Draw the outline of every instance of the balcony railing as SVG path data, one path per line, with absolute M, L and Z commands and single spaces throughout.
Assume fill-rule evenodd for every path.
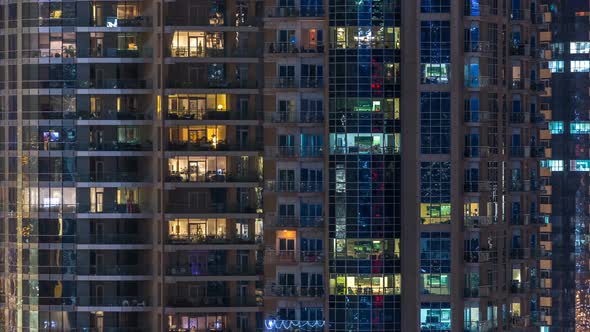
M 300 262 L 305 263 L 320 263 L 324 261 L 324 251 L 306 251 L 284 250 L 271 250 L 264 253 L 267 259 L 268 263 L 296 263 Z
M 266 296 L 287 297 L 324 297 L 324 286 L 312 286 L 290 285 L 278 285 L 274 284 L 266 287 L 265 286 L 264 293 Z
M 400 148 L 397 146 L 383 146 L 379 145 L 367 146 L 357 146 L 330 146 L 330 153 L 335 154 L 383 154 L 392 155 L 400 153 Z
M 201 213 L 213 214 L 220 213 L 218 214 L 232 213 L 253 214 L 258 213 L 259 210 L 254 206 L 245 204 L 242 205 L 238 204 L 233 205 L 224 203 L 212 203 L 206 206 L 199 206 L 199 204 L 177 202 L 171 203 L 166 204 L 166 213 L 172 214 L 176 213 L 187 214 L 203 214 Z
M 205 174 L 190 173 L 188 172 L 170 172 L 166 177 L 166 182 L 183 183 L 246 183 L 259 182 L 261 178 L 258 173 L 253 172 L 246 174 L 230 174 L 223 172 L 211 171 Z
M 23 80 L 23 88 L 32 89 L 64 89 L 68 88 L 73 89 L 152 89 L 152 80 L 130 79 L 105 79 L 103 80 Z
M 278 192 L 297 192 L 301 193 L 322 192 L 323 190 L 323 181 L 302 181 L 298 182 L 294 181 L 272 181 L 267 181 L 267 185 L 266 187 L 269 191 Z
M 464 219 L 464 225 L 465 227 L 474 228 L 484 227 L 493 225 L 498 224 L 498 217 L 494 216 L 465 216 Z
M 8 242 L 17 242 L 18 237 L 25 243 L 60 243 L 62 244 L 67 243 L 74 244 L 72 243 L 81 244 L 123 244 L 128 245 L 143 244 L 147 244 L 151 243 L 151 237 L 147 234 L 142 235 L 132 234 L 95 234 L 61 235 L 40 235 L 32 234 L 28 235 L 20 234 L 0 234 L 0 237 L 8 236 Z
M 266 17 L 273 18 L 300 17 L 322 17 L 326 14 L 323 6 L 305 6 L 287 6 L 265 7 L 265 13 Z
M 545 224 L 545 220 L 542 215 L 528 214 L 513 214 L 511 215 L 510 216 L 510 224 L 515 225 L 540 225 Z
M 198 142 L 193 143 L 185 142 L 169 142 L 166 150 L 173 151 L 259 151 L 263 148 L 261 145 L 253 144 L 229 144 L 219 139 L 216 143 L 212 141 Z
M 269 54 L 312 54 L 316 53 L 319 54 L 324 53 L 325 48 L 323 44 L 311 45 L 299 45 L 289 42 L 265 42 L 265 52 Z
M 79 111 L 75 113 L 75 118 L 82 120 L 149 120 L 153 119 L 153 111 L 147 112 L 142 112 L 135 110 L 124 110 L 120 111 L 112 110 L 107 110 L 103 111 L 96 112 L 84 111 Z
M 205 276 L 228 275 L 253 275 L 257 274 L 255 266 L 220 264 L 203 265 L 199 264 L 172 264 L 167 267 L 166 274 L 173 277 L 192 276 Z
M 276 215 L 272 216 L 269 216 L 264 220 L 269 222 L 271 226 L 276 227 L 300 227 L 304 228 L 308 227 L 315 228 L 319 228 L 323 227 L 324 223 L 324 218 L 320 216 L 289 216 Z
M 60 297 L 35 297 L 32 296 L 28 297 L 23 297 L 23 304 L 28 305 L 46 305 L 69 306 L 106 306 L 111 307 L 115 306 L 120 307 L 146 307 L 150 306 L 151 300 L 149 297 L 141 296 L 82 296 Z
M 130 214 L 139 213 L 149 213 L 152 211 L 150 206 L 146 203 L 141 205 L 136 203 L 119 204 L 115 203 L 104 203 L 100 204 L 96 204 L 92 205 L 88 204 L 45 204 L 31 205 L 27 207 L 27 212 L 52 213 L 94 213 L 98 214 L 107 213 Z
M 168 296 L 166 304 L 169 307 L 252 307 L 258 305 L 254 296 L 242 297 L 236 296 L 232 297 L 226 296 L 203 296 L 199 297 L 177 296 L 179 297 Z
M 152 182 L 152 176 L 129 172 L 118 172 L 116 173 L 104 172 L 102 173 L 76 173 L 76 181 L 79 182 Z
M 247 237 L 243 236 L 222 234 L 208 234 L 204 235 L 192 234 L 169 234 L 167 239 L 167 243 L 172 244 L 255 244 L 255 239 L 252 235 Z
M 265 154 L 267 157 L 284 158 L 322 158 L 324 154 L 324 148 L 321 146 L 301 146 L 297 147 L 293 146 L 265 146 Z
M 250 80 L 242 79 L 238 80 L 222 79 L 212 79 L 208 78 L 210 79 L 196 80 L 185 79 L 181 80 L 168 80 L 165 88 L 174 89 L 255 89 L 259 87 L 257 80 Z
M 95 265 L 85 266 L 40 266 L 42 265 L 32 266 L 25 265 L 18 267 L 18 268 L 22 268 L 22 273 L 31 274 L 57 274 L 90 275 L 117 276 L 146 276 L 152 274 L 152 265 L 120 265 L 112 263 L 114 264 L 107 266 L 99 266 Z M 16 270 L 17 266 L 9 266 L 9 270 Z
M 465 111 L 464 114 L 464 122 L 469 123 L 485 122 L 492 121 L 497 121 L 498 119 L 498 113 L 489 112 L 477 111 Z
M 464 191 L 467 192 L 477 193 L 478 192 L 486 192 L 498 190 L 499 186 L 497 182 L 487 181 L 465 181 L 464 184 Z
M 464 149 L 464 157 L 469 158 L 483 158 L 488 157 L 493 154 L 497 154 L 498 152 L 498 148 L 496 147 L 478 146 L 465 146 Z
M 229 111 L 207 110 L 169 110 L 167 114 L 167 119 L 170 120 L 259 120 L 259 114 L 239 111 Z
M 310 88 L 315 89 L 323 87 L 323 77 L 303 77 L 299 78 L 293 77 L 271 77 L 269 78 L 265 78 L 265 87 L 268 88 L 286 89 L 299 88 Z
M 175 46 L 166 49 L 166 54 L 168 57 L 179 58 L 187 58 L 230 57 L 255 57 L 259 56 L 259 51 L 255 48 L 248 48 L 228 49 L 208 48 L 196 46 L 195 47 L 181 46 Z
M 91 48 L 81 49 L 76 49 L 76 54 L 78 58 L 149 58 L 153 57 L 153 48 L 138 48 L 130 49 L 108 48 L 103 49 L 101 48 Z M 67 55 L 67 52 L 64 53 Z
M 320 123 L 324 121 L 324 115 L 322 111 L 312 112 L 302 112 L 296 113 L 298 112 L 281 112 L 265 113 L 265 120 L 275 123 Z

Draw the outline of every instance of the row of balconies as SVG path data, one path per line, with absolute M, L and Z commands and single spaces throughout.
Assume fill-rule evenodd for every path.
M 323 192 L 324 185 L 323 181 L 300 181 L 272 180 L 268 180 L 266 184 L 266 189 L 272 192 L 281 192 L 304 193 L 319 193 Z

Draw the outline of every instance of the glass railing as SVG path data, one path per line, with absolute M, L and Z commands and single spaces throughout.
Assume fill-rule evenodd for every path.
M 124 275 L 128 276 L 137 275 L 151 275 L 152 268 L 151 265 L 121 265 L 113 264 L 109 266 L 75 266 L 77 265 L 65 266 L 23 265 L 21 266 L 9 265 L 9 270 L 14 271 L 20 270 L 19 272 L 30 274 L 62 274 L 85 275 Z
M 66 119 L 79 120 L 153 120 L 153 112 L 151 111 L 142 112 L 135 110 L 124 110 L 120 111 L 112 110 L 107 110 L 98 112 L 82 111 L 73 112 L 67 111 L 59 111 L 42 110 L 38 111 L 23 111 L 22 116 L 24 120 Z M 16 119 L 16 113 L 14 114 L 2 113 L 4 114 L 0 114 L 0 119 Z
M 211 27 L 230 26 L 253 26 L 258 24 L 258 18 L 254 16 L 243 16 L 238 20 L 226 19 L 226 16 L 224 12 L 218 11 L 217 12 L 206 6 L 200 5 L 198 3 L 195 5 L 208 13 L 205 15 L 192 15 L 174 16 L 166 15 L 164 26 L 207 26 Z
M 264 219 L 269 222 L 271 226 L 278 227 L 308 227 L 319 228 L 323 227 L 324 223 L 324 218 L 320 216 L 286 216 L 276 215 L 274 216 L 270 216 Z
M 308 44 L 309 45 L 301 44 L 297 44 L 289 42 L 266 42 L 264 49 L 266 53 L 273 54 L 302 54 L 317 53 L 319 54 L 324 53 L 325 48 L 323 44 L 318 44 L 314 45 Z
M 254 113 L 238 111 L 229 111 L 207 110 L 169 110 L 167 113 L 167 119 L 170 120 L 260 120 L 259 113 Z
M 204 276 L 227 275 L 253 275 L 257 274 L 255 266 L 228 265 L 221 263 L 214 264 L 207 265 L 195 264 L 173 264 L 168 266 L 165 273 L 169 276 Z
M 324 115 L 322 111 L 312 112 L 305 112 L 281 112 L 265 113 L 265 120 L 275 123 L 320 123 L 324 121 Z
M 244 236 L 221 234 L 208 234 L 204 235 L 194 234 L 169 234 L 167 239 L 167 243 L 172 244 L 252 244 L 256 242 L 254 236 Z
M 399 146 L 364 145 L 360 145 L 356 146 L 330 146 L 330 153 L 335 154 L 385 154 L 389 155 L 398 154 L 401 152 Z
M 258 209 L 252 205 L 246 205 L 234 204 L 234 205 L 223 203 L 212 203 L 208 205 L 194 204 L 188 202 L 182 203 L 184 202 L 169 202 L 166 206 L 165 212 L 170 214 L 179 213 L 197 214 L 202 213 L 242 213 L 251 214 L 258 213 Z
M 322 88 L 324 83 L 322 77 L 303 77 L 299 78 L 293 77 L 270 77 L 265 79 L 265 88 L 277 88 L 281 89 L 296 88 Z
M 149 58 L 153 57 L 153 48 L 135 48 L 131 49 L 109 48 L 90 48 L 80 49 L 80 48 L 76 50 L 77 57 L 82 58 Z
M 147 244 L 152 243 L 149 234 L 144 234 L 140 235 L 134 234 L 89 234 L 67 235 L 37 235 L 33 234 L 29 235 L 17 234 L 0 234 L 0 236 L 8 236 L 8 242 L 16 242 L 20 238 L 25 243 L 66 243 L 89 244 L 120 244 L 124 245 Z
M 94 296 L 82 296 L 60 297 L 35 297 L 32 296 L 28 297 L 20 297 L 23 299 L 22 304 L 35 305 L 47 305 L 70 306 L 109 306 L 132 307 L 146 307 L 150 306 L 151 301 L 149 297 L 141 296 L 106 296 L 102 297 Z
M 62 88 L 81 89 L 152 89 L 152 80 L 122 79 L 105 79 L 103 80 L 23 80 L 23 88 L 34 89 L 48 89 L 53 88 L 58 89 Z
M 253 89 L 258 88 L 258 82 L 255 80 L 250 80 L 242 79 L 238 80 L 224 79 L 212 79 L 197 80 L 183 79 L 185 80 L 168 80 L 165 88 L 174 89 Z
M 166 182 L 198 183 L 215 183 L 250 182 L 260 182 L 260 176 L 256 173 L 253 172 L 248 174 L 230 174 L 223 172 L 212 171 L 205 174 L 201 174 L 185 172 L 170 172 L 166 177 Z
M 302 17 L 322 17 L 325 15 L 325 11 L 324 6 L 318 5 L 303 5 L 299 6 L 287 6 L 265 7 L 265 16 L 269 18 Z
M 153 111 L 147 111 L 147 112 L 135 110 L 105 110 L 103 111 L 94 112 L 86 111 L 78 111 L 74 117 L 80 120 L 153 120 Z
M 123 204 L 111 203 L 105 203 L 101 204 L 97 204 L 93 205 L 87 204 L 77 204 L 76 211 L 77 209 L 77 213 L 117 213 L 121 214 L 142 213 L 149 213 L 152 211 L 151 206 L 146 204 L 142 205 L 135 203 L 127 203 Z
M 265 146 L 265 155 L 269 157 L 288 158 L 298 157 L 299 158 L 322 158 L 324 154 L 324 146 L 301 146 L 297 147 L 293 146 Z
M 197 142 L 193 143 L 185 142 L 169 142 L 167 146 L 167 150 L 174 151 L 260 151 L 263 147 L 262 145 L 254 144 L 229 144 L 220 140 L 215 143 L 211 141 Z
M 237 296 L 232 297 L 226 296 L 206 296 L 196 297 L 180 296 L 176 297 L 172 296 L 168 296 L 167 299 L 166 306 L 171 307 L 227 307 L 258 306 L 254 296 L 241 297 Z
M 272 180 L 267 182 L 266 188 L 270 191 L 279 192 L 323 192 L 323 181 L 299 181 L 301 182 L 293 181 L 281 181 L 283 180 L 275 181 Z
M 47 141 L 43 142 L 26 142 L 22 143 L 22 150 L 39 151 L 57 151 L 61 150 L 66 151 L 152 151 L 153 147 L 152 143 L 148 141 L 140 142 L 141 141 L 133 142 L 120 142 L 102 143 L 80 142 L 56 142 Z
M 260 55 L 256 48 L 234 49 L 228 49 L 208 48 L 196 46 L 195 47 L 181 46 L 175 46 L 166 49 L 166 55 L 170 57 L 177 58 L 195 58 L 218 57 L 256 57 Z
M 290 285 L 275 285 L 266 286 L 263 293 L 267 296 L 288 297 L 302 296 L 300 297 L 324 297 L 324 286 L 312 286 Z
M 76 173 L 76 181 L 79 182 L 152 182 L 152 176 L 150 175 L 139 174 L 136 172 L 121 172 L 111 173 L 106 172 L 102 173 Z

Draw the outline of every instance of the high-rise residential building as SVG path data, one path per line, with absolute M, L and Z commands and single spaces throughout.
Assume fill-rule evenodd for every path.
M 590 330 L 588 219 L 590 124 L 589 105 L 590 2 L 566 0 L 100 0 L 20 1 L 0 0 L 0 289 L 0 331 L 122 332 L 387 331 L 489 331 L 564 332 Z

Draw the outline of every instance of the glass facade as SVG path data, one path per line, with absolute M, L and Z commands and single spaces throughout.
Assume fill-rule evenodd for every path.
M 340 1 L 332 0 L 329 5 L 330 48 L 329 53 L 329 129 L 330 141 L 328 198 L 329 202 L 329 267 L 331 292 L 329 298 L 329 330 L 334 331 L 399 331 L 401 316 L 400 292 L 401 288 L 399 252 L 400 225 L 400 157 L 400 116 L 400 2 L 383 0 L 363 1 L 346 0 Z

